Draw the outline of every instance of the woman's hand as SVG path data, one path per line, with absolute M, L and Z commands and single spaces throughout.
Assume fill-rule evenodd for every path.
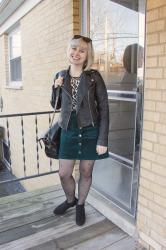
M 104 146 L 97 145 L 96 150 L 99 156 L 100 155 L 106 153 L 107 149 L 107 148 L 108 147 Z
M 56 89 L 57 87 L 62 85 L 63 83 L 63 77 L 60 76 L 55 80 L 54 85 Z

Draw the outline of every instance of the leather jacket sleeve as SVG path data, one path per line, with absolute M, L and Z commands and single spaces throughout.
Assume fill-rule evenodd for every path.
M 57 94 L 57 89 L 59 88 L 55 88 L 55 86 L 53 83 L 52 88 L 51 98 L 50 102 L 52 107 L 54 108 L 55 106 Z M 57 108 L 55 109 L 59 110 L 61 107 L 62 93 L 62 89 L 60 89 L 59 97 L 58 99 Z M 55 80 L 60 76 L 58 75 L 64 76 L 65 72 L 66 71 L 61 71 L 57 73 L 54 78 L 53 82 L 55 83 Z
M 96 99 L 98 108 L 99 116 L 99 134 L 97 144 L 98 145 L 104 146 L 108 146 L 108 142 L 109 124 L 109 114 L 108 97 L 107 90 L 103 79 L 99 72 L 97 70 L 95 73 L 96 91 Z

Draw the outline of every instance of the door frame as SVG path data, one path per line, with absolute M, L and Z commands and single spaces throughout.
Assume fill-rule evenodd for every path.
M 135 146 L 134 148 L 134 156 L 133 161 L 129 159 L 123 157 L 112 153 L 109 153 L 110 158 L 114 160 L 126 165 L 130 167 L 133 166 L 133 171 L 132 176 L 136 176 L 135 181 L 137 182 L 137 186 L 136 190 L 132 190 L 131 194 L 132 196 L 136 196 L 135 204 L 130 204 L 135 207 L 133 215 L 129 212 L 122 208 L 117 204 L 112 201 L 114 205 L 121 209 L 130 216 L 134 218 L 136 218 L 136 217 L 138 198 L 139 173 L 140 166 L 141 154 L 142 135 L 143 113 L 143 98 L 144 72 L 144 64 L 142 67 L 143 71 L 138 71 L 137 76 L 137 86 L 135 90 L 136 91 L 124 91 L 112 90 L 108 90 L 108 98 L 112 100 L 120 100 L 125 101 L 136 102 L 136 106 L 135 129 L 135 139 L 136 137 L 136 131 L 138 128 L 136 122 L 137 119 L 141 117 L 140 141 L 136 148 Z M 80 3 L 80 13 L 81 21 L 80 26 L 81 34 L 87 36 L 91 35 L 90 34 L 90 0 L 81 0 Z M 138 12 L 139 18 L 139 28 L 138 36 L 139 34 L 138 44 L 142 46 L 144 49 L 145 41 L 145 26 L 146 0 L 138 0 L 139 2 L 139 14 Z M 141 109 L 138 105 L 138 99 L 137 99 L 139 94 L 141 94 Z M 145 49 L 144 51 L 144 59 L 145 57 Z M 120 3 L 121 1 L 122 0 L 117 1 Z M 105 198 L 108 199 L 108 197 Z M 132 198 L 131 201 L 132 203 Z

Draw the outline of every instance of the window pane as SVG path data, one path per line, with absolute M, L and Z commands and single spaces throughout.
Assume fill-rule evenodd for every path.
M 105 80 L 108 89 L 119 90 L 135 90 L 136 86 L 137 76 L 137 61 L 138 39 L 138 5 L 137 1 L 130 0 L 126 1 L 94 0 L 90 0 L 90 35 L 93 41 L 95 52 L 95 60 L 94 67 L 100 71 Z M 119 1 L 122 4 L 118 4 Z
M 110 147 L 109 150 L 111 152 L 129 159 L 132 160 L 133 158 L 134 143 L 135 133 L 135 102 L 122 101 L 116 100 L 109 100 L 110 120 L 109 142 Z
M 10 61 L 10 67 L 11 77 L 11 81 L 20 81 L 22 80 L 22 76 L 21 63 L 21 57 L 19 57 Z
M 21 56 L 21 34 L 20 30 L 19 30 L 15 32 L 10 36 L 9 40 L 10 38 L 10 59 L 11 59 Z
M 110 158 L 108 158 L 103 160 L 97 161 L 95 163 L 95 167 L 93 173 L 93 182 L 92 184 L 95 188 L 97 190 L 105 196 L 114 201 L 116 201 L 116 204 L 120 204 L 126 208 L 130 208 L 130 203 L 132 192 L 131 194 L 132 188 L 131 190 L 132 174 L 132 169 L 127 167 L 124 165 L 115 161 Z M 101 166 L 102 163 L 102 168 Z

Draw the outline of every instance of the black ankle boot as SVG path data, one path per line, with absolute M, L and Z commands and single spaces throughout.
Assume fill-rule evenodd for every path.
M 82 226 L 85 222 L 86 218 L 85 215 L 85 211 L 84 204 L 81 205 L 77 204 L 76 207 L 76 223 L 78 226 Z
M 77 203 L 78 199 L 76 197 L 75 200 L 73 202 L 69 203 L 68 204 L 67 200 L 65 201 L 54 209 L 53 213 L 56 215 L 63 215 L 66 211 L 68 209 L 75 206 Z

